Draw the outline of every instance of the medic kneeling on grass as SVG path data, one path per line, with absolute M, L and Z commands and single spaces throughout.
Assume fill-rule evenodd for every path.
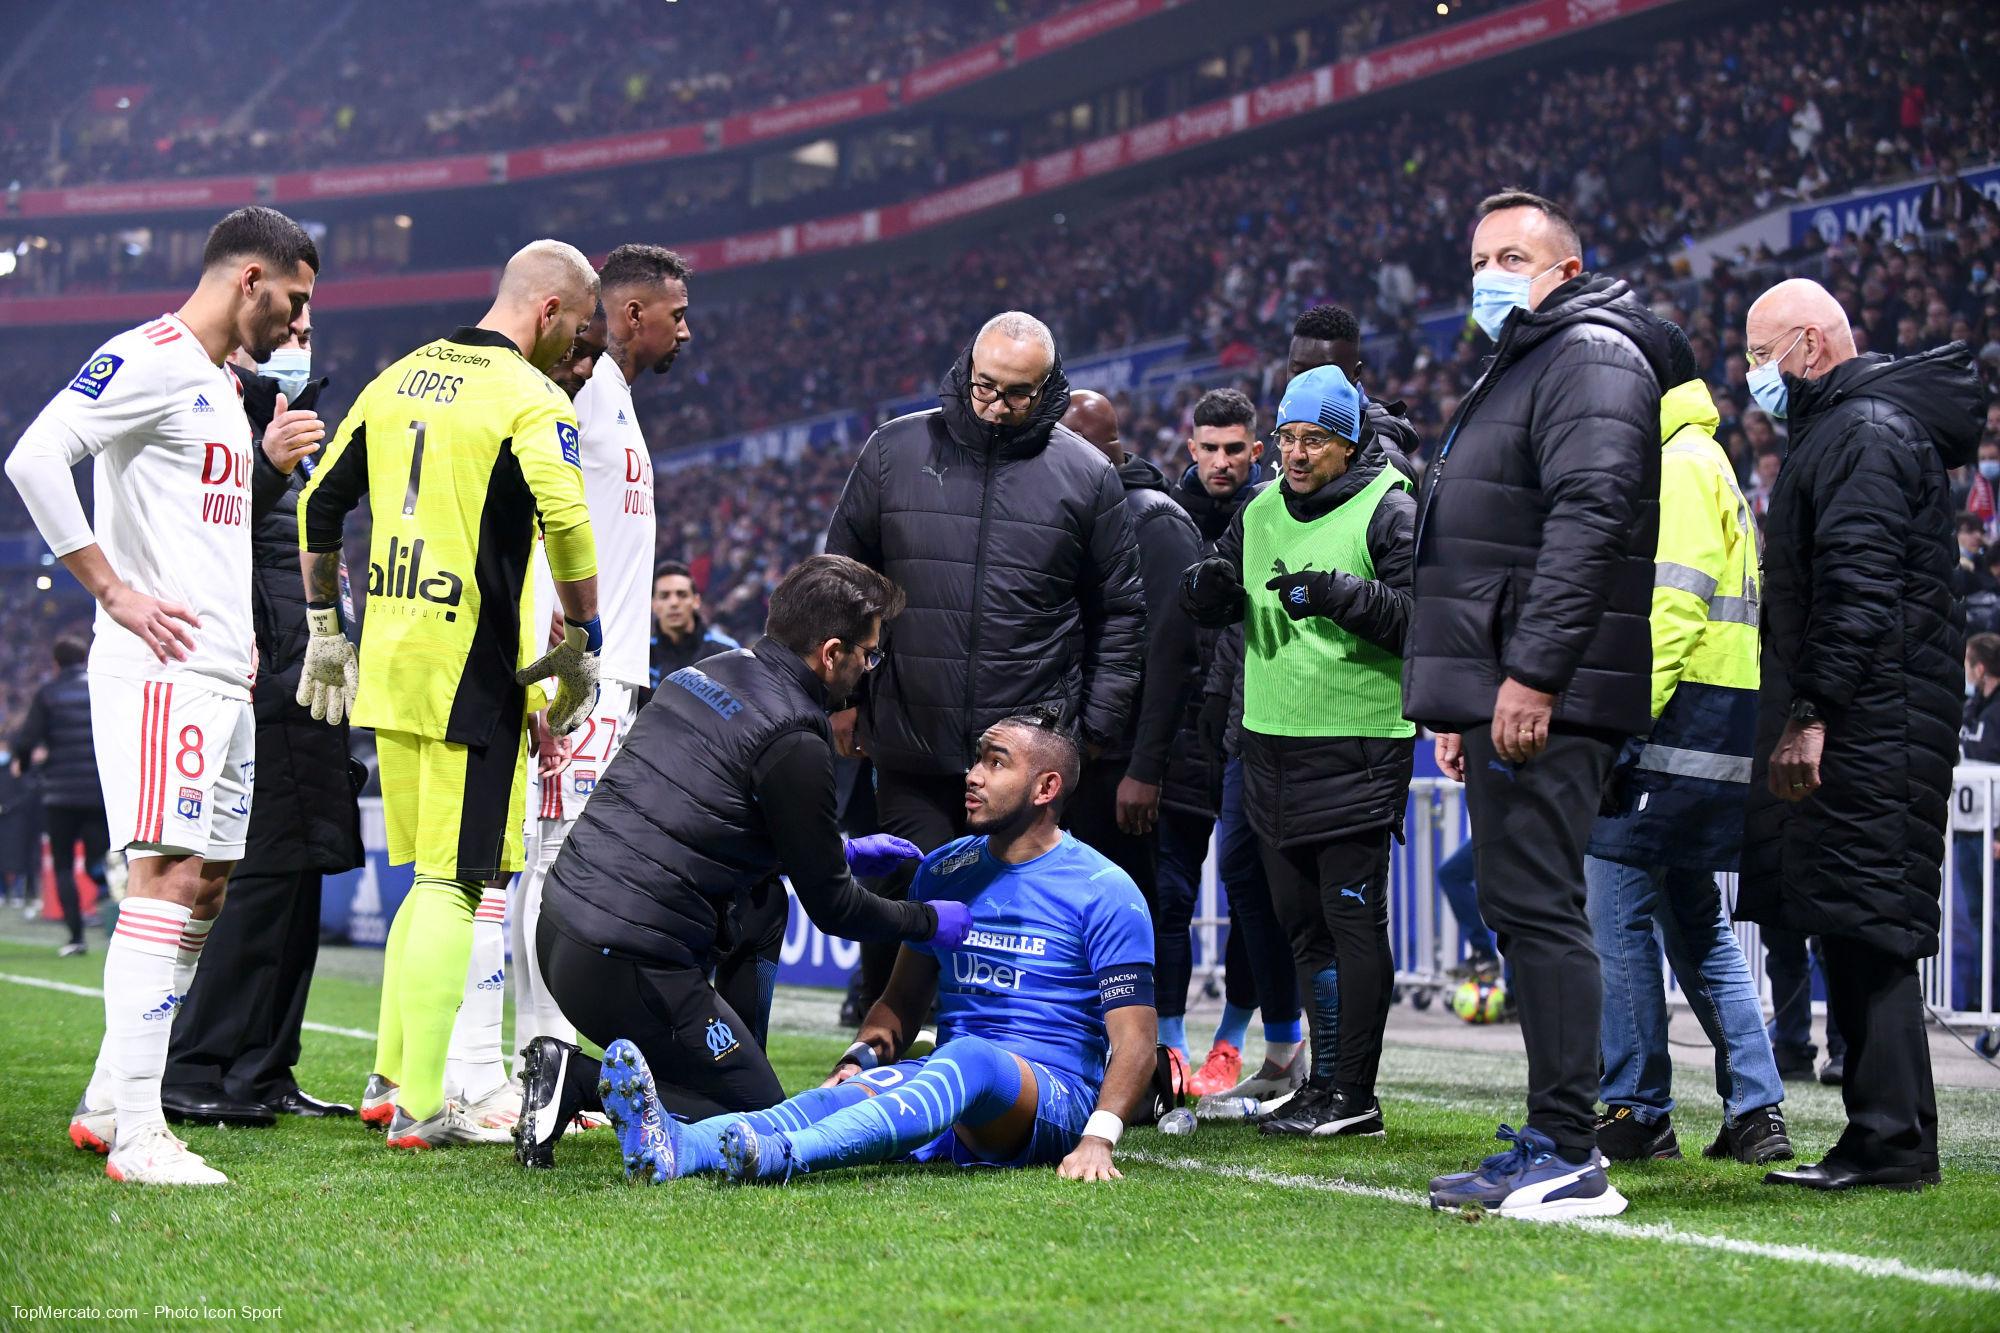
M 745 1181 L 782 1182 L 799 1173 L 895 1161 L 1015 1167 L 1056 1163 L 1065 1179 L 1116 1180 L 1111 1149 L 1150 1089 L 1157 1041 L 1151 917 L 1135 885 L 1119 867 L 1057 826 L 1062 806 L 1078 779 L 1078 745 L 1051 714 L 1007 718 L 985 731 L 966 779 L 967 825 L 973 832 L 927 856 L 911 888 L 912 901 L 957 901 L 971 908 L 971 929 L 956 947 L 905 943 L 887 989 L 825 1084 L 764 1111 L 682 1123 L 662 1114 L 644 1060 L 628 1041 L 614 1041 L 604 1058 L 603 1102 L 619 1133 L 628 1177 L 651 1182 L 710 1171 Z M 926 1059 L 897 1060 L 921 1026 L 934 990 L 939 994 L 939 1044 Z

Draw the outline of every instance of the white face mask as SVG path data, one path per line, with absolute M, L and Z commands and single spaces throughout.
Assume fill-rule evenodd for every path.
M 277 381 L 288 400 L 295 400 L 310 378 L 311 368 L 311 354 L 308 348 L 281 348 L 274 351 L 269 359 L 260 365 L 259 372 Z
M 1483 270 L 1473 276 L 1471 315 L 1490 338 L 1497 342 L 1508 318 L 1514 310 L 1527 308 L 1533 283 L 1563 266 L 1559 262 L 1533 278 L 1492 268 Z

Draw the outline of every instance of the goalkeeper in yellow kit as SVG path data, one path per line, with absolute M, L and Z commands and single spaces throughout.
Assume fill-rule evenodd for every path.
M 594 314 L 599 283 L 586 258 L 570 245 L 543 239 L 510 259 L 486 317 L 407 354 L 368 384 L 348 414 L 299 505 L 310 637 L 298 698 L 316 717 L 375 729 L 391 863 L 415 862 L 416 877 L 387 940 L 376 1065 L 362 1101 L 363 1120 L 387 1127 L 389 1146 L 408 1149 L 509 1139 L 475 1124 L 442 1095 L 447 1049 L 468 966 L 475 910 L 483 885 L 521 869 L 527 716 L 542 703 L 526 687 L 553 674 L 559 685 L 547 719 L 559 735 L 578 723 L 594 703 L 601 637 L 596 608 L 596 562 L 571 402 L 546 376 Z M 338 621 L 338 571 L 344 519 L 366 493 L 373 511 L 368 589 L 359 662 Z M 563 642 L 539 661 L 526 599 L 538 525 L 566 620 Z

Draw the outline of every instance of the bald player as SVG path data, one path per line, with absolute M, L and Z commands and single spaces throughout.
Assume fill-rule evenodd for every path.
M 310 637 L 298 700 L 320 718 L 375 728 L 391 864 L 415 863 L 415 883 L 396 916 L 386 948 L 377 1055 L 360 1115 L 387 1128 L 390 1147 L 422 1150 L 456 1143 L 509 1141 L 505 1131 L 478 1125 L 443 1094 L 447 1047 L 468 967 L 475 911 L 484 886 L 521 869 L 527 726 L 531 683 L 557 678 L 548 724 L 559 736 L 575 728 L 595 705 L 602 634 L 597 611 L 597 554 L 585 497 L 578 423 L 567 398 L 545 374 L 570 351 L 598 303 L 598 277 L 581 252 L 562 242 L 542 239 L 509 260 L 492 306 L 477 323 L 430 342 L 390 366 L 361 392 L 299 506 Z M 336 603 L 344 520 L 365 494 L 374 496 L 367 609 L 359 656 L 342 633 Z M 561 642 L 544 656 L 530 616 L 528 570 L 539 525 L 564 618 Z
M 1963 652 L 1949 584 L 1955 561 L 1947 470 L 1971 460 L 1979 440 L 1984 393 L 1963 342 L 1901 359 L 1859 355 L 1845 313 L 1825 288 L 1791 279 L 1767 291 L 1747 312 L 1748 384 L 1759 405 L 1789 427 L 1789 447 L 1765 517 L 1761 684 L 1737 914 L 1772 929 L 1819 936 L 1831 1017 L 1846 1037 L 1845 1130 L 1819 1163 L 1768 1174 L 1765 1181 L 1826 1191 L 1868 1186 L 1910 1189 L 1938 1182 L 1937 1113 L 1917 965 L 1938 952 L 1946 806 L 1952 789 Z M 1961 917 L 1961 929 L 1977 941 L 1977 921 Z M 1978 902 L 1977 871 L 1968 879 L 1971 902 Z
M 1182 572 L 1200 557 L 1200 536 L 1191 518 L 1171 496 L 1169 482 L 1157 466 L 1124 450 L 1115 407 L 1103 394 L 1075 389 L 1062 423 L 1100 450 L 1116 468 L 1139 550 L 1146 615 L 1146 644 L 1140 697 L 1122 734 L 1086 765 L 1067 818 L 1071 832 L 1109 857 L 1134 879 L 1158 923 L 1157 875 L 1160 850 L 1161 787 L 1170 747 L 1196 679 L 1196 631 L 1179 602 L 1178 587 Z M 1162 1019 L 1162 1040 L 1177 1048 L 1185 1043 L 1178 1033 L 1167 1035 Z

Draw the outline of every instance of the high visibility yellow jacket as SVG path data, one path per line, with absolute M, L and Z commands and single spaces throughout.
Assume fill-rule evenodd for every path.
M 1759 676 L 1758 639 L 1759 578 L 1754 520 L 1729 459 L 1713 437 L 1720 418 L 1706 385 L 1696 379 L 1672 388 L 1661 399 L 1660 525 L 1651 613 L 1653 730 L 1642 745 L 1627 748 L 1620 814 L 1600 819 L 1592 835 L 1591 854 L 1625 863 L 1715 869 L 1733 869 L 1740 851 L 1743 806 L 1750 774 Z

